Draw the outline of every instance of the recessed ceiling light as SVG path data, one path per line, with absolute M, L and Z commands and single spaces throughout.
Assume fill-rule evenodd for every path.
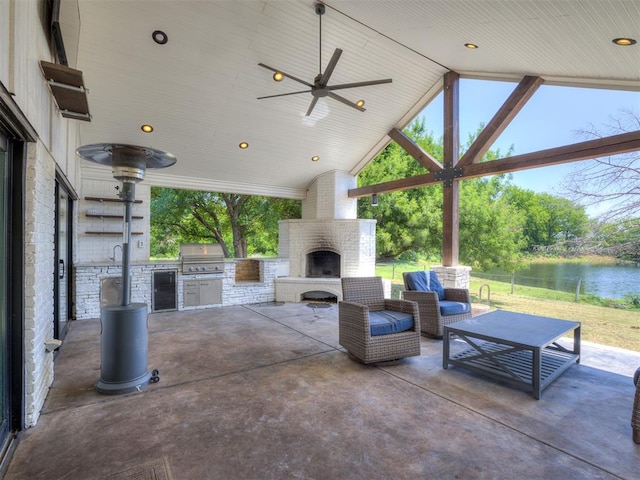
M 319 156 L 315 155 L 312 158 L 311 156 L 311 160 L 314 162 L 317 162 L 319 160 Z
M 359 107 L 363 107 L 365 103 L 365 101 L 361 99 L 356 102 L 356 105 Z
M 168 41 L 168 37 L 166 33 L 160 30 L 157 30 L 152 33 L 152 37 L 155 42 L 161 45 L 165 45 Z
M 283 80 L 284 76 L 285 75 L 281 72 L 277 71 L 273 74 L 273 77 L 274 81 L 279 82 Z
M 476 44 L 472 43 L 465 43 L 464 46 L 469 49 L 477 49 L 480 47 Z
M 148 124 L 144 124 L 141 126 L 141 130 L 145 133 L 150 133 L 154 131 L 154 127 L 152 125 Z
M 239 144 L 239 148 L 242 149 L 247 149 L 249 146 L 250 145 L 246 142 L 242 142 Z
M 637 43 L 635 39 L 630 38 L 626 37 L 619 37 L 621 38 L 616 38 L 612 40 L 613 43 L 620 46 L 629 46 L 633 45 Z

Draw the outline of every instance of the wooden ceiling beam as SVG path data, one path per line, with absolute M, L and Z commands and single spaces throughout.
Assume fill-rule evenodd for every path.
M 525 76 L 489 122 L 484 128 L 469 148 L 458 162 L 458 166 L 466 166 L 479 162 L 483 156 L 507 127 L 537 90 L 544 81 L 541 77 Z
M 389 137 L 397 143 L 410 155 L 419 163 L 431 172 L 441 170 L 443 169 L 443 165 L 437 160 L 406 135 L 401 130 L 394 128 L 388 134 Z
M 640 150 L 640 130 L 622 134 L 591 140 L 569 145 L 500 159 L 467 166 L 463 168 L 463 178 L 469 178 L 513 172 L 533 168 L 556 165 L 595 158 L 627 153 Z
M 554 165 L 631 152 L 640 150 L 640 130 L 559 147 L 475 164 L 462 167 L 462 175 L 460 179 L 513 172 L 527 169 Z M 349 197 L 354 198 L 370 195 L 374 193 L 382 193 L 420 187 L 435 184 L 440 182 L 433 173 L 396 180 L 357 188 L 349 190 Z
M 365 186 L 348 190 L 348 197 L 352 198 L 356 198 L 370 195 L 374 193 L 386 193 L 396 191 L 404 190 L 421 186 L 440 183 L 440 180 L 437 180 L 434 173 L 429 173 L 390 181 L 378 184 Z

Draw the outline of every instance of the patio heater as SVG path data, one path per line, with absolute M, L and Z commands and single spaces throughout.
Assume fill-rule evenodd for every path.
M 176 158 L 170 153 L 145 147 L 117 144 L 102 143 L 82 146 L 78 148 L 76 153 L 82 158 L 102 165 L 111 166 L 114 178 L 122 182 L 118 194 L 124 204 L 123 240 L 122 249 L 122 301 L 120 305 L 110 305 L 101 309 L 101 375 L 95 389 L 102 394 L 122 394 L 140 390 L 151 382 L 157 382 L 159 378 L 157 370 L 150 372 L 147 365 L 148 349 L 147 305 L 143 303 L 131 303 L 130 294 L 130 277 L 132 204 L 135 200 L 135 184 L 143 180 L 146 168 L 164 168 L 175 164 Z

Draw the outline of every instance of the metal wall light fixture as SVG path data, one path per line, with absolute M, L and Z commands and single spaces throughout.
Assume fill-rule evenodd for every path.
M 373 193 L 371 197 L 371 206 L 378 206 L 378 197 L 377 193 Z

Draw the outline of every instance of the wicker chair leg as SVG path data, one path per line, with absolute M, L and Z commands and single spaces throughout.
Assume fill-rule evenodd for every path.
M 633 440 L 636 444 L 640 444 L 640 429 L 633 429 Z

